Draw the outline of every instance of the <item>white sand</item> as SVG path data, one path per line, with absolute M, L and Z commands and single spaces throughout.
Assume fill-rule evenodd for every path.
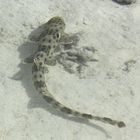
M 109 0 L 85 0 L 50 0 L 0 0 L 0 67 L 0 140 L 108 140 L 138 140 L 140 136 L 140 53 L 140 2 L 137 0 L 137 3 L 129 6 L 123 6 Z M 119 128 L 98 122 L 93 121 L 89 124 L 84 122 L 69 118 L 65 115 L 56 111 L 49 106 L 35 90 L 32 84 L 31 75 L 31 65 L 21 65 L 21 60 L 26 57 L 32 52 L 33 44 L 24 44 L 27 40 L 29 34 L 40 25 L 44 23 L 52 17 L 57 15 L 63 17 L 67 26 L 65 31 L 73 33 L 81 31 L 84 32 L 80 39 L 79 46 L 94 46 L 97 50 L 96 54 L 99 62 L 91 63 L 87 70 L 88 72 L 83 79 L 79 79 L 75 74 L 71 75 L 58 66 L 49 68 L 50 70 L 47 81 L 48 87 L 55 97 L 64 104 L 80 111 L 97 115 L 111 117 L 117 120 L 123 120 L 126 124 L 125 128 L 119 129 Z M 127 69 L 126 63 L 131 59 Z

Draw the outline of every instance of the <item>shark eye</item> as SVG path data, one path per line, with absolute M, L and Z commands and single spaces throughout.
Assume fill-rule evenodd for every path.
M 36 59 L 39 59 L 40 54 L 39 53 L 36 55 Z
M 40 62 L 39 65 L 42 66 L 42 62 Z

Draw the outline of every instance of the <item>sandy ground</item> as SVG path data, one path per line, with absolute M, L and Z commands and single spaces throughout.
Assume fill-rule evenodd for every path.
M 94 140 L 138 140 L 140 137 L 140 85 L 140 50 L 139 46 L 140 38 L 140 3 L 138 0 L 135 4 L 128 6 L 120 5 L 110 0 L 85 0 L 72 0 L 35 0 L 0 0 L 0 67 L 0 140 Z M 28 35 L 37 28 L 48 20 L 54 16 L 62 16 L 67 24 L 66 31 L 69 33 L 83 32 L 78 45 L 81 46 L 89 46 L 93 47 L 97 50 L 95 56 L 99 62 L 91 63 L 84 74 L 83 78 L 81 79 L 75 74 L 70 74 L 63 70 L 62 66 L 49 67 L 49 72 L 47 76 L 47 84 L 49 89 L 58 100 L 70 107 L 80 111 L 101 116 L 107 116 L 117 120 L 122 120 L 126 123 L 126 127 L 119 129 L 119 128 L 98 122 L 92 121 L 89 123 L 76 119 L 72 119 L 56 111 L 49 106 L 35 90 L 32 84 L 31 75 L 31 65 L 22 65 L 21 61 L 26 57 L 34 50 L 33 43 L 27 43 Z

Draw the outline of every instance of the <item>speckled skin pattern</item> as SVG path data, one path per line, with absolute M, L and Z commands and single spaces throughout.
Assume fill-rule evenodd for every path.
M 61 38 L 63 38 L 66 34 L 64 33 L 65 25 L 64 20 L 60 17 L 53 17 L 47 22 L 45 26 L 46 30 L 40 35 L 40 39 L 38 49 L 35 54 L 33 58 L 33 62 L 32 71 L 34 85 L 36 89 L 43 97 L 46 101 L 56 109 L 69 115 L 80 118 L 88 119 L 92 119 L 96 120 L 113 125 L 116 125 L 121 128 L 125 126 L 125 123 L 121 121 L 112 120 L 112 119 L 106 117 L 92 116 L 94 115 L 79 112 L 65 106 L 55 99 L 52 94 L 48 91 L 47 86 L 45 82 L 45 73 L 48 71 L 47 66 L 48 65 L 55 65 L 56 62 L 55 57 L 55 53 L 56 49 L 60 47 L 59 43 L 60 43 Z

